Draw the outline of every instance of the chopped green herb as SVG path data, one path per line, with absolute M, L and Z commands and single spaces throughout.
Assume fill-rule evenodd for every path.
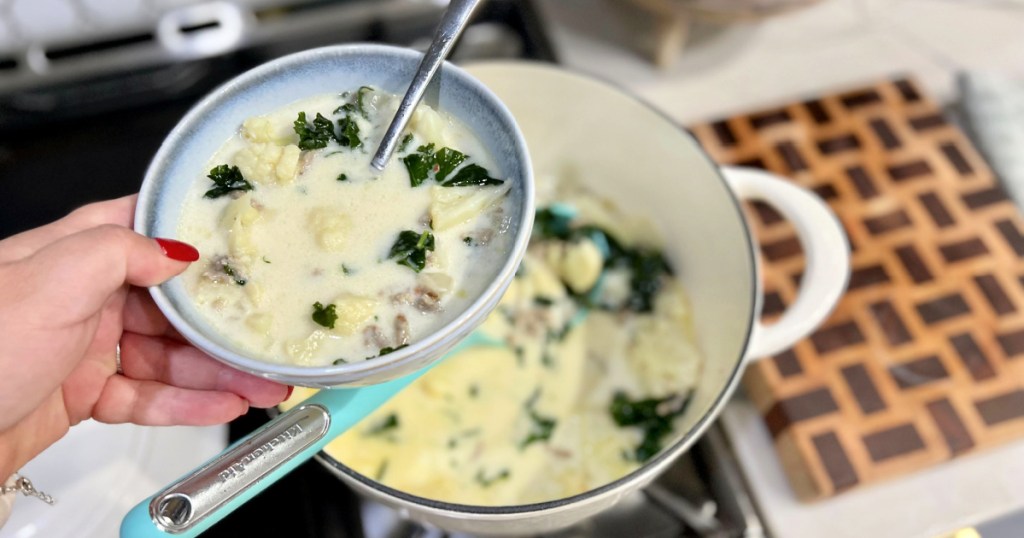
M 341 365 L 346 364 L 349 362 L 342 358 L 339 358 L 334 360 L 332 364 L 335 365 Z
M 399 421 L 398 417 L 395 413 L 391 413 L 381 421 L 370 428 L 365 433 L 370 436 L 382 434 L 399 427 Z
M 476 399 L 479 395 L 479 389 L 478 385 L 474 384 L 473 384 L 469 386 L 468 392 L 470 397 Z
M 375 481 L 381 481 L 384 477 L 386 473 L 388 466 L 389 460 L 384 459 L 381 463 L 375 475 Z
M 238 285 L 242 286 L 246 285 L 247 281 L 244 277 L 237 272 L 233 267 L 226 263 L 222 263 L 221 267 L 224 273 L 233 279 L 234 283 Z
M 483 469 L 479 469 L 475 477 L 476 482 L 485 488 L 490 486 L 497 481 L 507 479 L 510 475 L 509 469 L 503 469 L 493 476 L 491 477 L 486 477 Z
M 346 147 L 357 148 L 362 146 L 362 142 L 359 137 L 360 131 L 357 122 L 353 119 L 351 115 L 347 115 L 338 121 L 340 132 L 336 139 L 339 144 Z
M 234 191 L 249 191 L 253 189 L 253 185 L 249 181 L 245 180 L 237 166 L 230 166 L 223 164 L 212 168 L 207 177 L 213 181 L 214 187 L 205 192 L 204 197 L 214 199 Z
M 342 263 L 341 269 L 344 275 L 349 275 L 353 272 L 352 271 L 347 265 L 343 264 Z
M 343 173 L 342 173 L 336 178 L 338 182 L 339 181 L 347 181 L 348 179 L 347 174 Z
M 652 398 L 636 400 L 630 400 L 626 393 L 619 391 L 614 396 L 610 408 L 610 413 L 618 426 L 637 426 L 643 431 L 643 439 L 632 455 L 632 459 L 642 463 L 654 456 L 660 451 L 664 437 L 672 433 L 672 420 L 683 413 L 686 409 L 692 396 L 692 392 L 673 409 L 658 410 L 667 402 L 674 400 L 676 396 L 672 395 L 662 398 Z
M 412 142 L 414 137 L 410 132 L 403 137 L 397 150 L 399 152 L 405 152 L 409 144 Z
M 270 264 L 272 262 L 266 258 L 266 256 L 261 257 L 261 258 L 264 263 Z
M 544 296 L 534 296 L 534 303 L 540 306 L 547 307 L 554 305 L 554 300 L 548 297 Z
M 390 251 L 388 259 L 396 259 L 398 264 L 406 266 L 418 273 L 426 266 L 426 253 L 435 249 L 435 240 L 433 234 L 427 231 L 418 234 L 412 231 L 401 231 Z
M 332 138 L 336 138 L 333 123 L 318 112 L 312 124 L 307 123 L 305 112 L 299 112 L 298 116 L 293 125 L 294 131 L 298 134 L 300 139 L 298 145 L 300 149 L 305 150 L 320 149 L 326 147 L 329 142 Z
M 488 171 L 484 168 L 476 164 L 468 164 L 460 169 L 453 177 L 440 183 L 444 187 L 482 186 L 497 185 L 501 185 L 505 181 L 491 177 Z
M 474 242 L 472 238 L 470 237 L 464 237 L 463 240 L 464 243 L 469 246 L 474 246 Z
M 523 449 L 535 442 L 542 441 L 547 441 L 551 436 L 557 423 L 557 419 L 542 416 L 536 412 L 532 405 L 526 409 L 532 422 L 531 428 L 527 436 L 520 444 L 520 449 Z
M 333 329 L 338 316 L 336 312 L 336 307 L 334 304 L 330 304 L 325 307 L 322 303 L 316 301 L 313 305 L 313 309 L 312 320 L 322 326 Z
M 524 361 L 525 349 L 521 346 L 515 346 L 514 351 L 516 357 L 517 363 L 520 367 L 524 365 Z
M 408 347 L 408 344 L 403 344 L 396 347 L 391 347 L 389 346 L 381 348 L 379 352 L 378 357 L 386 355 L 407 347 Z
M 542 365 L 548 368 L 552 368 L 555 363 L 554 359 L 546 347 L 543 352 L 541 357 L 541 361 Z

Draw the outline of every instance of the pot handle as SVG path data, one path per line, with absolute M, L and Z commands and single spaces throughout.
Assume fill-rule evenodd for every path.
M 736 167 L 722 167 L 723 176 L 739 198 L 746 200 L 758 200 L 769 204 L 794 225 L 806 258 L 806 267 L 796 299 L 776 323 L 767 326 L 756 320 L 744 359 L 748 361 L 774 355 L 788 348 L 810 333 L 827 318 L 845 290 L 850 272 L 850 249 L 843 227 L 836 216 L 822 200 L 809 191 L 773 174 L 759 169 Z M 755 254 L 756 261 L 760 275 L 760 258 Z
M 364 418 L 423 373 L 426 368 L 412 374 L 380 384 L 365 387 L 322 390 L 287 412 L 283 413 L 161 491 L 139 503 L 123 519 L 120 531 L 121 538 L 164 537 L 195 537 L 299 465 L 312 457 L 332 440 Z

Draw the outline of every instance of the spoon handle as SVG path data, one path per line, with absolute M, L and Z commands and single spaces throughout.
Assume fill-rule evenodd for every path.
M 390 159 L 399 141 L 400 135 L 407 125 L 414 110 L 421 100 L 428 85 L 451 50 L 455 42 L 465 27 L 471 15 L 481 0 L 451 0 L 443 15 L 429 48 L 420 63 L 414 78 L 397 110 L 396 114 L 383 137 L 371 162 L 372 167 L 382 172 Z

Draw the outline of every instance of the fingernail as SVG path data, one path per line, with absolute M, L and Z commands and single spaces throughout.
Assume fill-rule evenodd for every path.
M 289 399 L 291 396 L 294 390 L 294 386 L 288 386 L 285 400 Z
M 164 253 L 167 257 L 178 261 L 193 262 L 199 259 L 200 255 L 197 249 L 186 243 L 170 239 L 160 238 L 154 239 L 159 245 Z

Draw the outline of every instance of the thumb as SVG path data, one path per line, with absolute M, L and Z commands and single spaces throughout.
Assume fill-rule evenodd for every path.
M 199 253 L 194 247 L 174 240 L 149 238 L 119 225 L 103 225 L 69 235 L 43 248 L 21 262 L 29 265 L 28 271 L 36 284 L 25 291 L 35 295 L 39 305 L 53 304 L 62 306 L 58 319 L 70 321 L 92 315 L 104 305 L 112 293 L 126 284 L 145 287 L 159 284 L 184 271 L 190 262 L 199 259 Z

